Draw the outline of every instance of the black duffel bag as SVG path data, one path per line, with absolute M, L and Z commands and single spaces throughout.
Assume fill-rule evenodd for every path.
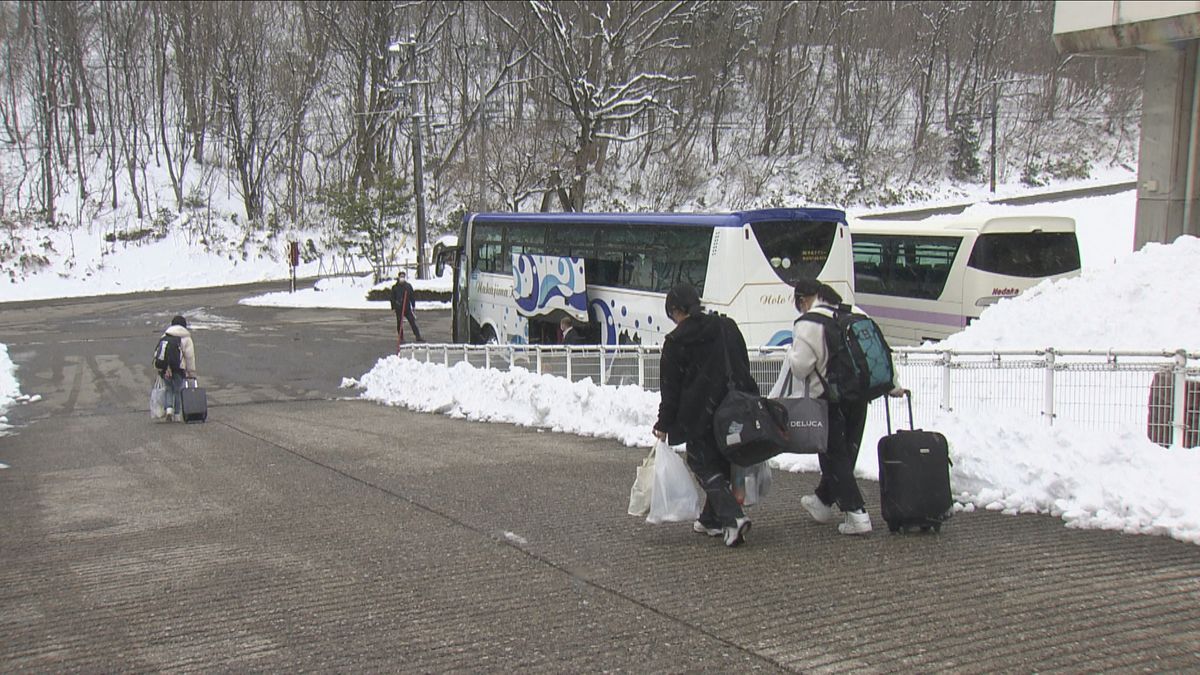
M 735 389 L 731 384 L 729 391 L 715 410 L 713 418 L 715 440 L 720 451 L 732 463 L 743 466 L 749 466 L 766 460 L 788 450 L 788 414 L 786 408 L 778 402 L 764 397 Z

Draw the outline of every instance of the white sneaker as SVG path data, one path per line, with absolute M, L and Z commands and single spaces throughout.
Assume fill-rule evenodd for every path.
M 166 407 L 165 412 L 165 416 L 169 418 L 173 416 L 174 412 L 174 411 L 173 407 Z
M 720 527 L 712 528 L 707 527 L 698 520 L 693 522 L 693 532 L 701 534 L 705 534 L 711 537 L 721 536 L 724 532 L 724 529 Z
M 724 542 L 727 547 L 736 547 L 745 542 L 745 535 L 749 530 L 751 526 L 751 521 L 747 517 L 737 518 L 734 526 L 724 528 Z
M 816 522 L 828 524 L 835 521 L 836 515 L 831 505 L 826 505 L 815 494 L 803 496 L 800 500 L 802 505 Z
M 872 527 L 869 514 L 865 510 L 861 510 L 856 512 L 848 512 L 844 514 L 844 522 L 838 525 L 838 529 L 840 533 L 848 535 L 858 535 L 868 533 L 872 531 Z

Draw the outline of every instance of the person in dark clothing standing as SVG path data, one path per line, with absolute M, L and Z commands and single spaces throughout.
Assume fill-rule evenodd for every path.
M 586 340 L 578 328 L 576 328 L 574 320 L 569 317 L 565 317 L 560 320 L 561 344 L 568 345 L 579 345 L 586 344 Z
M 713 430 L 713 413 L 728 391 L 730 379 L 739 390 L 757 393 L 758 387 L 749 370 L 749 359 L 744 339 L 736 323 L 728 317 L 704 313 L 696 289 L 685 283 L 671 289 L 666 297 L 665 308 L 668 315 L 677 325 L 665 338 L 660 359 L 660 407 L 654 430 L 655 436 L 672 444 L 686 443 L 686 461 L 705 491 L 707 499 L 699 518 L 693 525 L 694 531 L 712 536 L 723 536 L 725 545 L 732 547 L 742 543 L 750 527 L 750 522 L 733 494 L 730 481 L 731 464 L 718 450 Z
M 397 281 L 391 291 L 391 304 L 396 317 L 398 340 L 398 345 L 403 344 L 404 338 L 403 322 L 406 317 L 413 332 L 414 337 L 417 342 L 423 341 L 417 324 L 415 320 L 415 311 L 414 288 L 406 281 L 406 272 L 400 271 L 397 277 Z

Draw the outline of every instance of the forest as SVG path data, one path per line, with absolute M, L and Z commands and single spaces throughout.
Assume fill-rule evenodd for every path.
M 81 224 L 100 213 L 125 208 L 140 222 L 202 206 L 228 186 L 253 226 L 301 225 L 326 218 L 330 208 L 384 185 L 410 193 L 414 182 L 436 218 L 449 219 L 464 210 L 705 210 L 810 203 L 886 205 L 919 199 L 932 184 L 989 182 L 994 159 L 999 180 L 1030 185 L 1086 176 L 1097 167 L 1136 164 L 1142 64 L 1138 58 L 1062 57 L 1051 42 L 1052 1 L 625 1 L 433 2 L 330 0 L 220 2 L 207 0 L 5 0 L 0 3 L 0 124 L 0 215 L 9 223 Z

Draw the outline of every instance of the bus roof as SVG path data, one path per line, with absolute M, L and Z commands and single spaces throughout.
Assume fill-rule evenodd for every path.
M 746 224 L 763 221 L 796 220 L 846 222 L 845 212 L 839 209 L 825 208 L 779 208 L 741 211 L 729 213 L 601 213 L 555 212 L 518 213 L 508 212 L 467 213 L 463 219 L 474 218 L 475 223 L 542 224 L 589 224 L 649 226 L 653 225 L 721 227 L 741 227 Z
M 850 222 L 851 232 L 882 234 L 894 233 L 931 234 L 962 232 L 995 233 L 1068 232 L 1075 233 L 1075 222 L 1073 218 L 1060 216 L 1018 215 L 1004 216 L 980 215 L 939 216 L 920 221 L 900 221 L 862 220 L 856 219 Z

